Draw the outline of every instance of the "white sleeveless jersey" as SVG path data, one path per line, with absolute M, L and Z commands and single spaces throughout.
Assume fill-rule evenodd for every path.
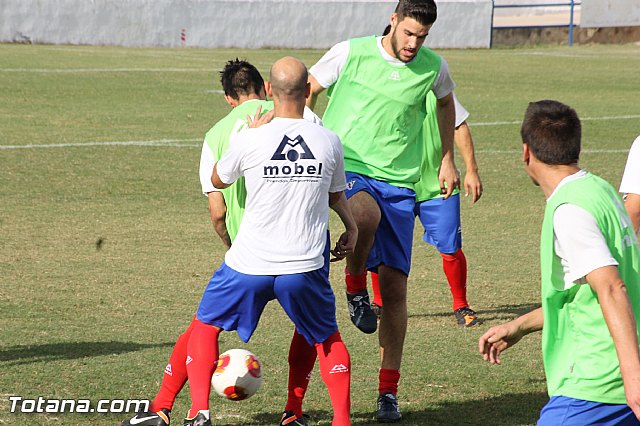
M 232 138 L 227 152 L 217 164 L 218 175 L 224 183 L 231 183 L 243 175 L 247 191 L 246 210 L 236 238 L 225 257 L 225 264 L 239 272 L 252 275 L 277 275 L 307 272 L 324 266 L 323 252 L 325 247 L 329 215 L 328 197 L 330 192 L 342 192 L 346 187 L 342 144 L 336 134 L 324 128 L 303 119 L 274 118 L 271 122 L 256 129 L 248 129 L 239 133 Z

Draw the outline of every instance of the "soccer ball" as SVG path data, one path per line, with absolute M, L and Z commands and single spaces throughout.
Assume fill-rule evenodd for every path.
M 229 400 L 238 401 L 246 399 L 250 397 L 256 393 L 262 384 L 263 378 L 261 370 L 261 364 L 258 358 L 252 352 L 242 349 L 232 349 L 223 353 L 217 360 L 211 382 L 214 389 L 218 395 Z

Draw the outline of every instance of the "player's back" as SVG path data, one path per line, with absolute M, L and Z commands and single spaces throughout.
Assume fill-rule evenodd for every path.
M 220 170 L 224 173 L 233 169 L 237 175 L 221 176 L 222 180 L 244 175 L 247 192 L 247 198 L 245 214 L 236 239 L 225 260 L 228 265 L 237 271 L 249 274 L 284 274 L 304 272 L 320 268 L 324 263 L 322 256 L 326 241 L 326 232 L 328 221 L 328 193 L 344 190 L 344 175 L 342 147 L 338 138 L 334 133 L 302 119 L 275 118 L 272 122 L 257 129 L 250 129 L 238 134 L 230 144 L 228 157 L 221 160 Z

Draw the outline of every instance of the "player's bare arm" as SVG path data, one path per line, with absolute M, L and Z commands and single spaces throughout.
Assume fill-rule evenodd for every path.
M 311 110 L 315 110 L 315 107 L 317 100 L 318 95 L 325 89 L 318 82 L 313 75 L 309 74 L 309 78 L 308 80 L 311 86 L 310 94 L 306 100 L 306 104 Z
M 456 168 L 454 160 L 453 146 L 454 142 L 455 114 L 455 108 L 452 92 L 444 97 L 437 100 L 436 109 L 441 140 L 442 148 L 442 160 L 438 176 L 441 189 L 441 193 L 445 195 L 444 199 L 449 197 L 460 182 L 459 173 Z
M 330 252 L 334 257 L 331 261 L 338 261 L 344 259 L 347 255 L 352 254 L 357 241 L 358 233 L 357 225 L 347 202 L 346 195 L 342 191 L 335 193 L 329 193 L 329 207 L 336 212 L 345 226 L 345 232 L 343 232 L 336 243 L 335 248 Z
M 484 360 L 489 362 L 493 365 L 497 364 L 501 364 L 500 353 L 519 342 L 521 338 L 530 333 L 541 330 L 544 322 L 542 308 L 538 308 L 507 323 L 497 326 L 492 327 L 479 338 L 479 351 L 482 355 Z
M 227 207 L 222 193 L 217 191 L 207 193 L 208 201 L 208 207 L 212 223 L 216 232 L 228 250 L 231 246 L 231 240 L 226 225 L 226 215 Z
M 637 234 L 640 228 L 640 194 L 630 193 L 626 195 L 625 202 L 625 207 L 630 217 L 635 233 Z
M 213 186 L 218 189 L 223 189 L 228 188 L 231 184 L 224 183 L 220 178 L 217 171 L 217 162 L 214 166 L 211 179 Z
M 619 275 L 616 266 L 611 265 L 599 268 L 586 275 L 586 280 L 596 293 L 606 322 L 614 343 L 620 363 L 620 369 L 624 384 L 626 398 L 628 404 L 640 420 L 640 355 L 638 347 L 637 326 L 631 305 L 627 294 L 626 287 Z
M 473 203 L 479 200 L 483 192 L 483 186 L 478 171 L 478 167 L 475 156 L 475 151 L 473 141 L 469 127 L 465 120 L 462 124 L 455 129 L 454 138 L 455 143 L 460 152 L 462 158 L 465 164 L 466 171 L 464 181 L 465 197 L 470 195 Z

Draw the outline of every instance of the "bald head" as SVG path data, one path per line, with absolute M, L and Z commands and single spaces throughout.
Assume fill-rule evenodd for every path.
M 270 82 L 272 91 L 274 97 L 300 99 L 304 100 L 307 86 L 308 74 L 306 66 L 298 59 L 291 57 L 283 57 L 274 63 L 270 72 Z

